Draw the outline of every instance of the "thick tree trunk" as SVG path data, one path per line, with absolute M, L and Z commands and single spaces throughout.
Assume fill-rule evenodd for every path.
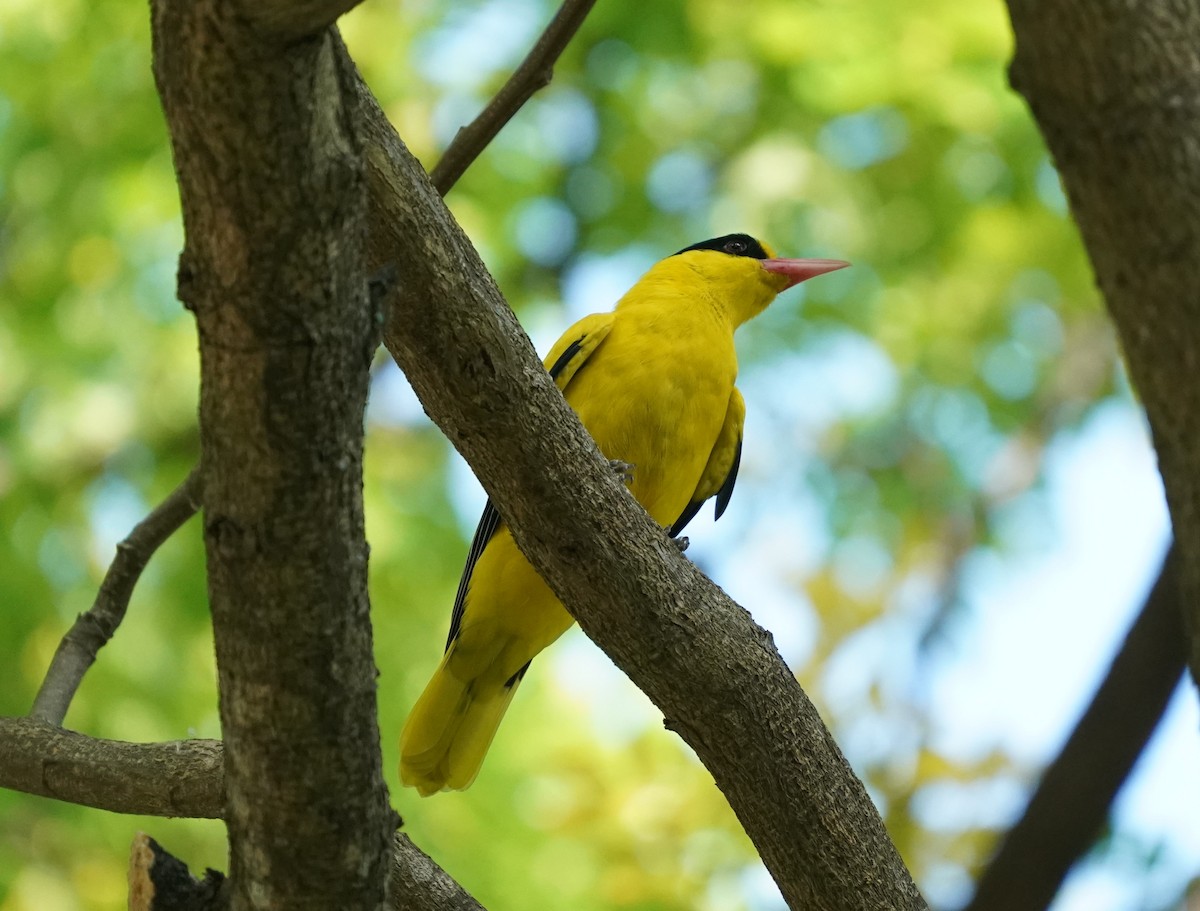
M 1017 46 L 1010 73 L 1014 87 L 1026 98 L 1052 152 L 1103 294 L 1118 329 L 1132 378 L 1147 411 L 1169 503 L 1179 555 L 1193 679 L 1200 679 L 1200 429 L 1200 385 L 1194 380 L 1200 363 L 1200 12 L 1191 0 L 1008 0 Z
M 205 539 L 220 688 L 232 909 L 375 909 L 383 906 L 393 822 L 381 774 L 361 492 L 363 424 L 370 361 L 378 339 L 380 318 L 368 296 L 364 265 L 367 201 L 352 72 L 326 28 L 307 38 L 287 32 L 285 15 L 257 25 L 231 3 L 156 1 L 153 12 L 155 74 L 171 134 L 183 206 L 186 242 L 179 269 L 179 296 L 196 315 L 201 350 L 201 421 Z M 295 7 L 310 16 L 317 3 Z M 268 36 L 286 33 L 288 44 Z

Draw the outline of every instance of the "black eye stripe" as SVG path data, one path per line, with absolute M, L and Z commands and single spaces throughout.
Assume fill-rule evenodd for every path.
M 759 241 L 746 234 L 731 234 L 703 241 L 685 248 L 676 254 L 692 251 L 711 250 L 737 256 L 744 256 L 757 259 L 767 259 L 768 255 Z

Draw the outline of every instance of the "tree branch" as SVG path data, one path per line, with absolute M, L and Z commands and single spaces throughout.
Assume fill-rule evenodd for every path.
M 157 548 L 201 507 L 201 473 L 199 466 L 120 543 L 90 610 L 79 616 L 58 647 L 29 714 L 40 723 L 0 718 L 0 786 L 118 812 L 208 818 L 220 816 L 223 794 L 220 779 L 197 774 L 220 762 L 220 742 L 191 741 L 185 750 L 181 744 L 129 744 L 100 740 L 64 730 L 46 730 L 45 725 L 60 726 L 85 674 L 123 619 L 135 584 Z M 500 128 L 539 87 L 530 76 L 543 69 L 547 84 L 553 64 L 593 3 L 566 3 L 520 68 L 469 131 L 460 134 L 449 149 L 455 172 L 442 178 L 442 192 L 447 192 Z M 392 890 L 405 897 L 403 907 L 478 907 L 474 900 L 403 836 L 398 836 Z M 304 18 L 273 21 L 257 7 L 268 31 L 282 32 Z M 165 763 L 172 770 L 166 781 L 178 780 L 172 787 L 149 770 Z M 344 4 L 312 4 L 303 15 L 321 14 L 320 9 L 339 11 Z M 429 905 L 424 896 L 430 889 L 437 901 Z M 283 13 L 290 18 L 296 8 L 289 4 Z M 484 123 L 495 125 L 483 139 Z
M 976 894 L 965 911 L 1039 911 L 1049 906 L 1073 863 L 1085 853 L 1098 834 L 1115 797 L 1157 725 L 1187 664 L 1178 579 L 1178 557 L 1172 549 L 1148 598 L 1090 704 L 1056 759 L 1048 766 L 1021 819 L 1011 828 L 978 884 Z
M 98 652 L 110 639 L 122 621 L 135 585 L 154 552 L 198 510 L 200 501 L 201 475 L 199 465 L 170 494 L 117 545 L 117 552 L 105 575 L 91 608 L 79 616 L 60 642 L 35 699 L 29 716 L 50 724 L 61 725 L 71 702 L 85 674 L 95 660 Z
M 223 812 L 223 752 L 219 741 L 193 740 L 144 744 L 94 738 L 34 719 L 0 717 L 0 787 L 119 813 L 192 818 L 219 818 Z
M 551 82 L 555 64 L 594 5 L 596 0 L 565 0 L 539 39 L 517 69 L 482 112 L 468 125 L 459 130 L 430 175 L 430 180 L 439 193 L 445 195 L 484 149 L 533 94 Z
M 221 743 L 128 744 L 94 739 L 59 728 L 84 675 L 122 620 L 133 588 L 155 550 L 199 508 L 199 467 L 121 543 L 91 610 L 80 616 L 62 641 L 34 703 L 35 719 L 0 719 L 0 786 L 105 809 L 135 813 L 207 817 L 222 815 Z M 443 169 L 442 187 L 447 191 L 491 139 L 533 92 L 550 81 L 553 64 L 594 2 L 565 4 L 522 66 L 478 120 L 452 144 L 448 163 L 455 173 Z M 476 909 L 476 902 L 403 835 L 397 835 L 392 884 L 396 906 L 414 909 Z M 315 30 L 354 4 L 311 2 L 300 7 L 257 7 L 253 12 L 259 29 L 289 40 Z M 149 871 L 157 858 L 157 876 L 170 869 L 169 879 L 178 879 L 180 864 L 163 864 L 166 854 L 151 839 L 141 838 L 131 866 L 131 901 L 150 903 L 153 894 L 132 889 L 135 876 L 149 884 Z M 180 293 L 187 306 L 198 309 L 204 294 L 196 294 L 197 266 L 192 257 L 181 258 Z M 155 35 L 161 42 L 168 17 L 157 10 Z M 186 880 L 206 894 L 211 883 Z M 228 906 L 228 891 L 220 892 L 220 907 Z M 169 80 L 163 67 L 155 72 L 161 80 Z M 188 150 L 176 149 L 176 165 Z
M 389 906 L 397 911 L 483 911 L 483 907 L 458 883 L 417 846 L 403 833 L 397 833 L 393 843 L 393 860 L 389 885 Z
M 592 637 L 657 705 L 712 772 L 793 909 L 920 908 L 925 907 L 864 790 L 764 631 L 684 558 L 620 484 L 551 381 L 471 245 L 366 89 L 359 85 L 367 122 L 368 171 L 373 200 L 372 260 L 396 263 L 399 281 L 384 340 L 412 382 L 425 408 L 470 463 L 515 533 L 519 545 Z

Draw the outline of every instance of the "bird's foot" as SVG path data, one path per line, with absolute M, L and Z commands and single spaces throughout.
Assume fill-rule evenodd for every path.
M 676 546 L 680 553 L 685 553 L 690 544 L 689 538 L 685 536 L 671 538 L 672 543 Z
M 627 485 L 632 482 L 635 465 L 618 459 L 609 459 L 609 466 L 623 483 Z

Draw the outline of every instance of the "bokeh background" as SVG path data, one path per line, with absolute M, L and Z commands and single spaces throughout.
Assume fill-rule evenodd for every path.
M 1157 570 L 1169 530 L 1152 451 L 1053 169 L 1026 110 L 1004 81 L 1012 40 L 1000 1 L 684 0 L 674 3 L 600 3 L 542 91 L 448 198 L 541 351 L 578 315 L 609 307 L 652 261 L 709 235 L 748 230 L 787 254 L 849 258 L 855 266 L 788 293 L 738 335 L 749 415 L 739 488 L 723 521 L 696 520 L 689 555 L 769 628 L 879 805 L 922 889 L 938 908 L 954 908 L 1086 701 Z M 173 298 L 174 267 L 182 239 L 168 143 L 150 74 L 147 8 L 115 0 L 6 0 L 0 14 L 0 714 L 25 713 L 60 635 L 90 602 L 117 540 L 186 474 L 196 457 L 197 358 L 193 322 Z M 366 497 L 384 751 L 392 798 L 414 838 L 491 909 L 779 909 L 782 902 L 712 781 L 648 703 L 577 630 L 534 663 L 474 788 L 422 801 L 396 784 L 397 731 L 439 655 L 468 539 L 484 499 L 472 475 L 425 417 L 400 373 L 381 353 L 368 416 Z M 368 2 L 342 22 L 352 52 L 402 136 L 427 165 L 500 84 L 553 12 L 549 0 Z M 159 552 L 136 590 L 127 621 L 86 680 L 66 724 L 95 735 L 141 741 L 219 735 L 199 525 L 194 519 Z M 1175 908 L 1200 862 L 1197 708 L 1194 692 L 1182 688 L 1099 844 L 1059 896 L 1057 911 Z M 124 860 L 133 832 L 147 829 L 196 869 L 225 866 L 221 823 L 123 817 L 0 791 L 0 911 L 99 911 L 124 907 Z

